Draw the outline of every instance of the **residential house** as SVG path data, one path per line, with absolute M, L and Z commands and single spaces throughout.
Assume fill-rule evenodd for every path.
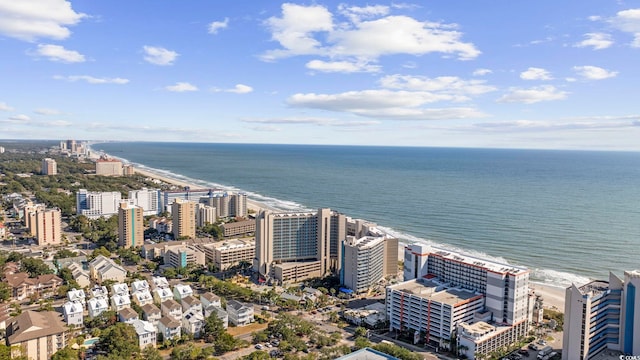
M 204 309 L 211 305 L 219 307 L 221 307 L 221 301 L 220 297 L 216 295 L 211 292 L 206 292 L 200 296 L 200 300 Z
M 242 326 L 247 325 L 254 321 L 254 313 L 253 306 L 245 304 L 235 300 L 231 300 L 227 302 L 227 308 L 226 310 L 228 314 L 229 320 L 233 325 L 238 326 Z
M 169 288 L 169 283 L 166 277 L 158 276 L 154 276 L 152 279 L 153 288 L 156 289 L 162 289 Z
M 162 303 L 167 300 L 173 299 L 174 296 L 172 291 L 168 288 L 156 288 L 153 292 L 153 297 L 155 302 L 160 303 Z
M 101 298 L 108 299 L 108 291 L 106 287 L 107 286 L 102 286 L 96 285 L 91 289 L 90 288 L 89 293 L 92 298 Z
M 177 320 L 181 320 L 182 318 L 182 309 L 180 304 L 174 300 L 172 298 L 161 303 L 161 311 L 163 316 L 169 316 Z
M 173 291 L 175 300 L 180 302 L 182 299 L 188 296 L 192 296 L 193 292 L 192 288 L 188 285 L 182 284 L 176 284 Z
M 18 315 L 12 320 L 7 328 L 6 337 L 6 343 L 11 349 L 12 353 L 12 357 L 23 355 L 32 360 L 48 360 L 59 350 L 67 346 L 67 335 L 68 329 L 64 324 L 59 313 L 51 311 L 35 312 L 37 311 L 27 310 Z
M 196 297 L 192 296 L 188 296 L 184 298 L 183 298 L 181 302 L 182 309 L 183 313 L 185 313 L 191 310 L 197 311 L 201 313 L 202 313 L 202 303 Z
M 71 272 L 73 278 L 76 282 L 81 288 L 85 288 L 89 287 L 91 283 L 90 281 L 90 277 L 88 272 L 84 270 L 82 264 L 76 263 L 70 263 L 67 267 Z
M 111 294 L 114 295 L 129 295 L 129 288 L 127 284 L 125 283 L 116 283 L 111 285 Z
M 145 348 L 150 346 L 155 348 L 157 339 L 157 331 L 154 325 L 149 322 L 142 320 L 136 319 L 131 324 L 133 325 L 138 336 L 138 343 L 141 350 L 145 349 Z
M 110 309 L 107 300 L 107 298 L 103 297 L 95 297 L 88 300 L 88 308 L 89 318 L 93 318 Z
M 185 332 L 192 334 L 195 338 L 199 338 L 204 324 L 204 317 L 201 311 L 191 310 L 183 314 L 182 321 L 182 327 Z
M 151 323 L 155 326 L 157 327 L 159 321 L 162 316 L 161 311 L 156 305 L 152 304 L 146 304 L 142 306 L 143 314 L 143 320 L 147 321 Z
M 173 339 L 179 339 L 181 336 L 181 322 L 177 320 L 170 316 L 163 316 L 158 323 L 158 331 L 162 336 L 163 340 L 167 341 Z
M 117 312 L 125 308 L 127 308 L 131 307 L 131 300 L 129 296 L 127 295 L 117 295 L 117 294 L 111 296 L 111 305 L 113 310 Z
M 139 305 L 142 306 L 148 304 L 152 304 L 153 302 L 153 298 L 151 294 L 148 289 L 147 290 L 143 290 L 139 291 L 133 293 L 133 301 Z
M 124 308 L 121 310 L 117 311 L 118 317 L 118 321 L 120 322 L 132 324 L 135 320 L 139 320 L 139 316 L 137 312 L 131 308 L 130 307 L 128 308 Z
M 71 302 L 80 302 L 84 308 L 85 304 L 86 306 L 86 296 L 84 290 L 78 289 L 72 289 L 67 292 L 67 297 L 70 303 Z
M 149 292 L 151 290 L 149 284 L 146 280 L 136 280 L 131 283 L 131 291 L 134 295 L 137 292 L 145 291 Z
M 84 319 L 83 314 L 84 316 L 84 305 L 78 301 L 67 301 L 63 306 L 63 314 L 65 322 L 69 326 L 73 325 L 77 327 L 80 327 L 84 325 L 83 321 Z
M 112 280 L 120 283 L 124 282 L 127 274 L 127 271 L 121 266 L 117 264 L 112 260 L 102 255 L 98 255 L 96 258 L 89 263 L 90 274 L 91 278 L 100 284 L 107 280 Z
M 212 313 L 216 313 L 219 319 L 220 318 L 221 319 L 225 330 L 228 326 L 229 317 L 227 311 L 220 307 L 211 304 L 205 308 L 204 309 L 204 315 L 205 319 L 209 317 Z

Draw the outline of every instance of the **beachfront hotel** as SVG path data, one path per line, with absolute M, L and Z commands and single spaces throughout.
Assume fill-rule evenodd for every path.
M 389 276 L 396 276 L 398 273 L 398 239 L 386 235 L 379 236 L 366 236 L 358 238 L 354 236 L 347 236 L 346 241 L 342 242 L 342 255 L 340 271 L 340 276 L 341 284 L 357 293 L 362 293 L 366 292 L 379 282 L 383 278 Z
M 262 281 L 275 280 L 280 283 L 289 282 L 297 282 L 308 278 L 325 276 L 331 273 L 338 274 L 340 254 L 340 242 L 346 238 L 346 216 L 324 207 L 316 212 L 294 213 L 276 213 L 268 211 L 261 211 L 256 218 L 256 250 L 252 268 L 260 275 Z
M 563 349 L 562 360 L 585 359 L 593 359 L 607 351 L 616 351 L 622 354 L 638 356 L 640 352 L 640 294 L 640 271 L 625 271 L 623 280 L 610 272 L 608 281 L 596 280 L 579 287 L 574 284 L 566 289 L 563 334 Z
M 125 248 L 130 248 L 143 245 L 144 243 L 144 231 L 143 208 L 138 206 L 132 205 L 127 202 L 123 201 L 120 205 L 118 212 L 118 246 Z
M 118 213 L 118 211 L 122 198 L 121 192 L 100 192 L 88 191 L 85 189 L 79 189 L 76 195 L 76 209 L 78 215 L 83 215 L 91 219 L 96 219 L 102 216 L 109 217 Z
M 95 167 L 96 175 L 107 176 L 123 176 L 123 166 L 122 162 L 118 160 L 105 158 L 102 158 L 95 161 Z
M 173 233 L 175 239 L 185 238 L 196 238 L 196 217 L 195 213 L 196 207 L 196 203 L 191 201 L 176 199 L 171 206 Z
M 162 209 L 160 205 L 160 190 L 143 188 L 139 190 L 133 190 L 128 192 L 128 196 L 129 202 L 133 205 L 141 207 L 143 210 L 143 215 L 145 216 L 156 215 L 160 213 Z
M 412 282 L 394 285 L 387 288 L 387 315 L 390 321 L 390 330 L 404 332 L 409 331 L 424 335 L 424 341 L 435 346 L 446 347 L 452 336 L 456 335 L 457 344 L 463 345 L 462 353 L 472 358 L 476 353 L 487 354 L 515 341 L 527 333 L 531 319 L 533 301 L 529 292 L 529 272 L 527 268 L 501 263 L 426 245 L 413 244 L 406 247 L 404 255 L 404 280 Z M 438 313 L 431 310 L 434 305 L 436 309 L 445 305 L 450 307 L 450 312 Z M 442 326 L 434 328 L 435 321 Z M 405 303 L 405 299 L 412 299 L 410 303 Z M 454 310 L 458 311 L 457 316 L 452 315 Z

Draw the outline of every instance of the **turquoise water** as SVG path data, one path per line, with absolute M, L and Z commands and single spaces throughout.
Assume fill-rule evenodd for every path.
M 640 152 L 605 152 L 481 149 L 282 145 L 162 143 L 104 143 L 91 147 L 143 166 L 163 171 L 165 175 L 192 180 L 202 185 L 247 191 L 252 199 L 283 210 L 299 210 L 329 207 L 353 217 L 371 220 L 406 242 L 427 242 L 530 267 L 535 280 L 563 286 L 573 281 L 580 283 L 590 278 L 606 278 L 609 270 L 621 275 L 623 270 L 640 269 Z

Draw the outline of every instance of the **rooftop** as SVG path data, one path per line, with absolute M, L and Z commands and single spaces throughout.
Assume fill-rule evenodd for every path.
M 337 360 L 398 360 L 398 358 L 392 356 L 378 351 L 370 348 L 363 348 L 359 350 L 341 357 L 337 358 Z
M 397 284 L 389 287 L 391 289 L 412 294 L 416 296 L 449 305 L 454 306 L 462 302 L 476 298 L 482 297 L 483 295 L 472 291 L 460 288 L 452 288 L 444 284 L 432 279 L 416 279 Z
M 596 296 L 601 294 L 609 290 L 609 282 L 600 280 L 596 280 L 579 287 L 580 292 L 584 295 Z

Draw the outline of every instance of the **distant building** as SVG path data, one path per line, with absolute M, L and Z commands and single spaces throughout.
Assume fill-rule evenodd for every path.
M 41 360 L 48 360 L 59 350 L 67 347 L 67 335 L 68 329 L 63 323 L 59 313 L 51 311 L 35 312 L 37 311 L 27 310 L 13 318 L 9 324 L 6 331 L 6 343 L 11 348 L 12 356 L 16 356 L 25 355 L 28 359 Z
M 199 201 L 215 208 L 216 210 L 217 217 L 221 218 L 232 217 L 246 217 L 248 212 L 247 203 L 247 195 L 244 193 L 235 193 L 218 191 L 211 194 L 207 197 L 201 197 Z
M 316 212 L 302 213 L 274 213 L 267 211 L 261 211 L 256 218 L 256 254 L 252 268 L 264 279 L 272 278 L 279 282 L 298 281 L 313 277 L 321 277 L 333 273 L 337 275 L 339 270 L 340 248 L 340 242 L 346 238 L 346 220 L 345 216 L 329 209 L 320 209 Z
M 88 191 L 85 189 L 79 189 L 76 195 L 76 207 L 78 215 L 83 215 L 91 219 L 96 219 L 103 216 L 105 217 L 109 217 L 118 213 L 121 201 L 121 192 L 98 192 Z
M 124 164 L 123 167 L 123 175 L 126 176 L 130 176 L 135 175 L 135 169 L 133 165 L 131 164 Z
M 637 357 L 640 353 L 640 344 L 638 340 L 640 333 L 640 281 L 640 271 L 624 271 L 624 281 L 610 272 L 608 281 L 596 280 L 579 287 L 574 284 L 566 289 L 564 315 L 562 360 L 598 358 L 605 351 L 617 351 L 623 354 Z
M 113 159 L 101 158 L 96 161 L 95 165 L 96 175 L 107 176 L 123 176 L 123 165 L 121 161 Z
M 196 203 L 196 225 L 201 228 L 207 224 L 213 224 L 217 221 L 216 210 L 215 208 L 201 203 Z
M 256 224 L 255 220 L 243 220 L 239 221 L 231 222 L 220 225 L 220 228 L 224 237 L 228 237 L 239 236 L 250 234 L 255 232 L 256 228 Z
M 141 207 L 143 210 L 143 215 L 145 216 L 156 215 L 163 211 L 160 205 L 160 190 L 144 188 L 140 190 L 135 190 L 129 191 L 128 196 L 128 201 L 133 205 Z
M 247 264 L 251 264 L 255 256 L 255 248 L 256 250 L 255 240 L 248 240 L 233 239 L 202 245 L 201 247 L 204 251 L 208 263 L 212 262 L 217 269 L 225 270 L 233 266 L 237 266 L 242 262 L 246 262 Z
M 175 239 L 188 238 L 195 238 L 196 236 L 195 209 L 196 203 L 177 199 L 172 203 L 172 211 L 173 233 Z
M 144 243 L 144 227 L 143 208 L 138 206 L 131 205 L 126 202 L 121 202 L 118 212 L 118 245 L 123 248 L 130 248 L 140 246 Z
M 219 192 L 219 190 L 213 189 L 194 189 L 186 188 L 182 190 L 170 190 L 162 192 L 162 208 L 166 210 L 171 207 L 175 200 L 188 201 L 198 203 L 201 198 L 207 198 L 213 195 L 214 193 Z
M 50 158 L 46 158 L 42 160 L 42 166 L 41 173 L 44 175 L 57 175 L 57 164 L 55 160 Z

